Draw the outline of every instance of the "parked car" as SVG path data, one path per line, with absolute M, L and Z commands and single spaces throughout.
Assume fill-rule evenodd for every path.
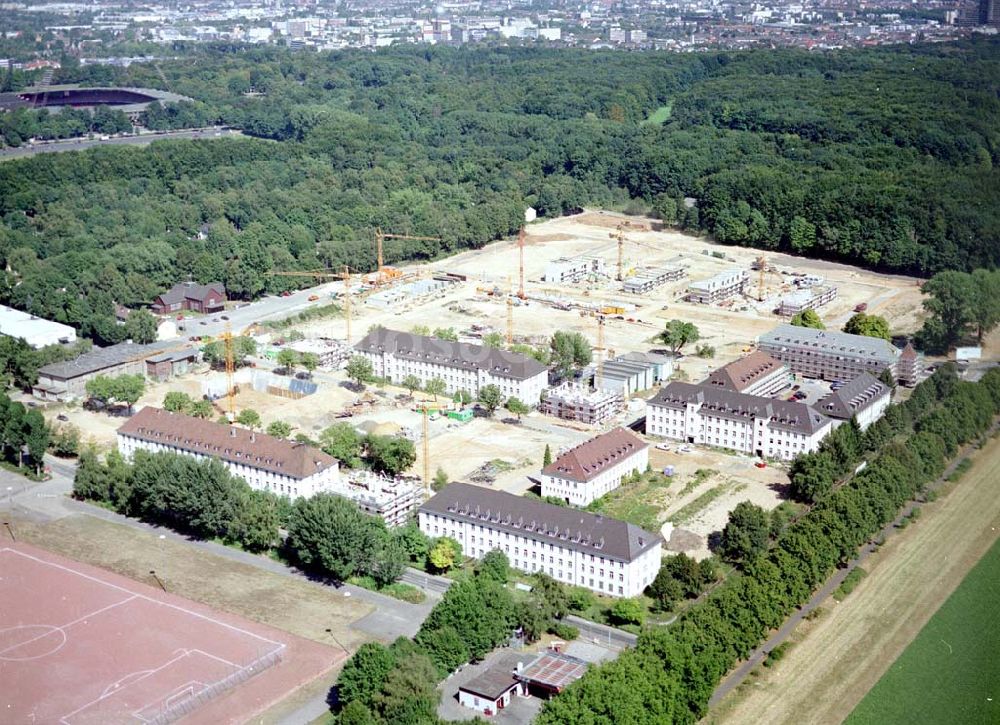
M 308 297 L 308 301 L 313 302 L 311 301 L 316 301 L 320 299 L 319 295 L 313 294 Z
M 662 444 L 657 444 L 655 447 L 657 450 L 670 451 L 672 447 L 670 444 L 666 443 L 660 443 Z
M 68 422 L 69 420 L 68 416 L 64 414 L 61 414 L 57 415 L 57 420 L 64 422 Z
M 229 320 L 229 317 L 226 315 L 222 315 L 221 318 L 222 320 L 227 321 Z

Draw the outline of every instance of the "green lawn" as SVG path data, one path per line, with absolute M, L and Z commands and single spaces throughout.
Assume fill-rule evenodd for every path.
M 641 124 L 654 124 L 661 125 L 667 121 L 670 118 L 672 110 L 672 102 L 658 108 L 646 119 Z
M 1000 605 L 1000 540 L 989 550 L 845 722 L 850 725 L 945 723 L 1000 723 Z

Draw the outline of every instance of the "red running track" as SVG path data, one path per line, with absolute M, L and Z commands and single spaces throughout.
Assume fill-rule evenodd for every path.
M 62 725 L 169 722 L 186 717 L 185 722 L 243 722 L 333 667 L 344 655 L 327 647 L 194 603 L 120 576 L 20 543 L 0 548 L 0 721 L 7 723 L 58 723 Z

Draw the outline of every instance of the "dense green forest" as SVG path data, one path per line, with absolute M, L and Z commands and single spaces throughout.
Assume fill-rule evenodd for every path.
M 1000 41 L 986 38 L 960 43 L 821 53 L 774 51 L 688 55 L 523 48 L 394 48 L 378 52 L 295 53 L 275 48 L 216 47 L 179 49 L 181 60 L 125 69 L 66 64 L 55 80 L 161 87 L 197 100 L 150 112 L 149 125 L 160 129 L 223 121 L 260 139 L 161 142 L 144 149 L 104 147 L 84 153 L 49 154 L 0 164 L 0 262 L 10 270 L 0 284 L 0 301 L 78 326 L 101 342 L 114 336 L 111 301 L 144 302 L 178 278 L 221 279 L 238 299 L 284 290 L 293 281 L 265 275 L 270 269 L 309 269 L 346 263 L 361 271 L 373 265 L 372 228 L 443 237 L 441 242 L 400 242 L 387 247 L 388 262 L 438 256 L 512 234 L 529 204 L 550 217 L 597 204 L 658 210 L 668 223 L 713 235 L 720 241 L 858 262 L 886 270 L 930 275 L 939 270 L 996 266 L 1000 256 Z M 53 121 L 35 111 L 0 116 L 0 131 L 9 144 L 31 135 L 32 124 Z M 662 124 L 641 122 L 668 104 L 672 112 Z M 677 201 L 686 195 L 699 201 L 690 211 Z

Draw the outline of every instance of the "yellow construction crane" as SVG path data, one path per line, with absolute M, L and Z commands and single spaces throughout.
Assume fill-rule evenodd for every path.
M 346 322 L 346 342 L 350 345 L 351 337 L 351 308 L 350 275 L 349 267 L 345 264 L 340 272 L 328 269 L 313 271 L 269 271 L 268 274 L 276 276 L 301 277 L 309 277 L 323 279 L 343 279 L 343 306 Z
M 622 222 L 616 227 L 616 231 L 608 234 L 610 237 L 617 240 L 617 264 L 616 281 L 623 281 L 624 277 L 623 271 L 624 263 L 625 228 L 630 225 L 626 222 Z
M 231 422 L 235 420 L 235 396 L 234 379 L 235 365 L 234 360 L 233 337 L 231 326 L 227 320 L 222 337 L 224 347 L 226 380 L 227 389 L 226 393 L 228 402 L 228 411 L 227 416 Z
M 394 239 L 424 241 L 441 241 L 440 237 L 421 236 L 387 233 L 382 232 L 381 228 L 377 227 L 375 231 L 375 237 L 377 257 L 377 271 L 375 281 L 376 286 L 383 284 L 385 278 L 383 260 L 383 244 L 386 239 Z
M 756 257 L 755 264 L 759 270 L 758 287 L 758 301 L 763 302 L 766 296 L 765 278 L 769 269 L 767 261 L 763 256 Z

